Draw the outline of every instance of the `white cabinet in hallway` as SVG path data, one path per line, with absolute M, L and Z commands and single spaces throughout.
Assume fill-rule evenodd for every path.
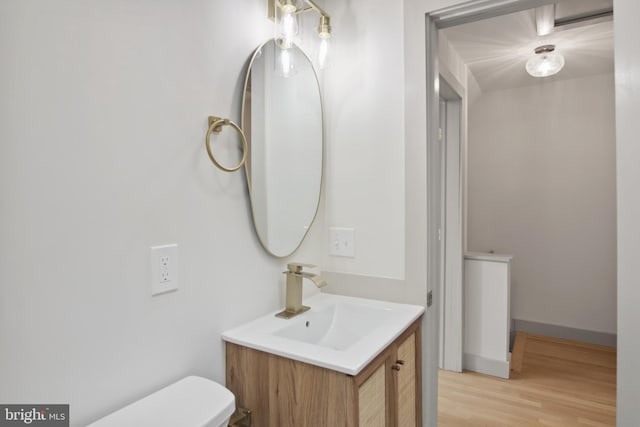
M 509 378 L 509 347 L 511 319 L 510 314 L 510 276 L 512 256 L 487 253 L 470 252 L 465 254 L 464 271 L 464 346 L 463 365 L 464 369 L 505 378 Z

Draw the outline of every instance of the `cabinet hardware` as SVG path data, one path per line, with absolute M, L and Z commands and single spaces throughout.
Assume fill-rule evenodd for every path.
M 399 371 L 401 369 L 399 365 L 395 364 L 392 367 L 393 370 Z
M 404 365 L 405 363 L 405 361 L 403 360 L 398 360 L 397 359 L 396 364 L 400 365 Z

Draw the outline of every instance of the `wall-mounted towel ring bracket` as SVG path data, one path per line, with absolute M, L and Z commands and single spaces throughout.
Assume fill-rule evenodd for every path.
M 246 138 L 241 128 L 231 120 L 213 116 L 209 116 L 208 120 L 209 126 L 206 135 L 206 148 L 209 157 L 216 167 L 227 172 L 233 172 L 241 168 L 244 164 L 246 160 L 247 148 L 247 143 Z M 211 136 L 212 132 L 220 133 L 224 125 L 228 125 L 235 129 L 239 134 L 242 142 L 242 157 L 240 161 L 236 166 L 228 168 L 219 163 L 215 158 L 211 149 L 210 144 Z

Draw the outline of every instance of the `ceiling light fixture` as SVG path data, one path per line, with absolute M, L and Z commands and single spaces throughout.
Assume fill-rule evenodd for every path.
M 544 77 L 556 74 L 562 69 L 565 63 L 564 57 L 555 51 L 555 45 L 549 44 L 536 47 L 534 51 L 536 53 L 526 62 L 526 70 L 532 77 Z

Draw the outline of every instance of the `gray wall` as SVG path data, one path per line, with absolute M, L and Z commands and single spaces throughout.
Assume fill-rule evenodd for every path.
M 512 318 L 609 333 L 616 332 L 616 252 L 614 79 L 612 73 L 499 91 L 484 92 L 469 109 L 468 171 L 468 249 L 472 251 L 493 251 L 514 254 L 512 274 Z

